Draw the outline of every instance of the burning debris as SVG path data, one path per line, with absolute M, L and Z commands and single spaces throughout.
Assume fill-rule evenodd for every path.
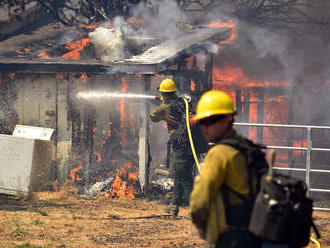
M 103 195 L 110 190 L 112 182 L 113 182 L 114 178 L 113 176 L 103 181 L 99 181 L 86 190 L 85 189 L 84 195 L 88 197 L 95 197 L 101 194 L 102 195 Z

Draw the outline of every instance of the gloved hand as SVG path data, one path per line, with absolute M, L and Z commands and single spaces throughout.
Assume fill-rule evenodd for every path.
M 156 105 L 160 105 L 162 102 L 161 96 L 155 96 L 152 100 L 151 98 L 151 103 L 155 104 Z

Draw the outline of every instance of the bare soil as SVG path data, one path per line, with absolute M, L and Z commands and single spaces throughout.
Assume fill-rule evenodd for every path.
M 68 188 L 59 192 L 51 192 L 35 193 L 29 200 L 22 197 L 0 196 L 0 247 L 17 248 L 34 248 L 55 247 L 59 248 L 116 247 L 152 247 L 156 248 L 193 247 L 197 248 L 210 247 L 198 235 L 188 216 L 188 207 L 181 208 L 178 218 L 172 218 L 164 213 L 164 205 L 156 202 L 139 199 L 132 200 L 128 199 L 113 199 L 102 196 L 97 198 L 87 199 L 78 196 L 73 188 Z M 315 215 L 317 224 L 323 237 L 319 240 L 322 248 L 330 248 L 330 213 L 324 212 L 316 212 Z M 311 243 L 308 248 L 318 247 Z

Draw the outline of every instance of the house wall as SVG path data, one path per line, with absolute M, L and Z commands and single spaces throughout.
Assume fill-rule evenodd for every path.
M 64 181 L 68 172 L 68 167 L 67 162 L 69 157 L 71 146 L 71 132 L 72 126 L 68 117 L 68 113 L 69 109 L 68 104 L 68 96 L 69 78 L 63 78 L 59 81 L 56 77 L 56 74 L 17 74 L 14 79 L 10 82 L 8 90 L 15 96 L 11 101 L 11 105 L 17 116 L 16 119 L 17 124 L 41 127 L 53 128 L 55 131 L 53 138 L 54 150 L 53 179 L 57 178 L 62 181 Z

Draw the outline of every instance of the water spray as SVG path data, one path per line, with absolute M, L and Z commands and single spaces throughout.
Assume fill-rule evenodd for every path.
M 138 99 L 136 98 L 145 99 L 156 99 L 160 97 L 156 96 L 141 94 L 124 93 L 116 92 L 78 92 L 77 94 L 77 98 L 81 98 L 86 100 L 95 99 L 114 98 L 133 98 Z

